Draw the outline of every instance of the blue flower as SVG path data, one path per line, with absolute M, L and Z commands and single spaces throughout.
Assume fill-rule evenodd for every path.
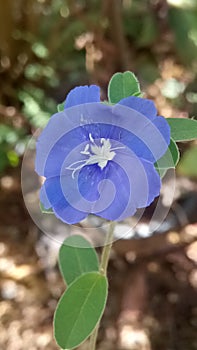
M 119 221 L 134 214 L 138 208 L 145 208 L 160 194 L 161 180 L 154 166 L 155 162 L 165 154 L 170 141 L 170 129 L 165 119 L 157 115 L 157 111 L 153 102 L 146 99 L 132 96 L 122 100 L 117 104 L 112 106 L 100 102 L 100 92 L 97 86 L 93 85 L 74 88 L 67 96 L 64 111 L 57 113 L 51 117 L 46 127 L 38 138 L 36 153 L 36 173 L 46 178 L 40 192 L 40 201 L 46 209 L 52 208 L 55 215 L 63 221 L 70 224 L 77 223 L 92 213 L 106 219 Z

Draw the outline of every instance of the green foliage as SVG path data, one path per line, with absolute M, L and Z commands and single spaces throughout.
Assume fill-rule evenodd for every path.
M 171 129 L 171 137 L 172 137 L 174 141 L 178 142 L 179 141 L 186 141 L 195 140 L 197 137 L 197 121 L 193 119 L 179 118 L 168 118 L 166 119 Z
M 196 22 L 197 14 L 197 2 L 195 7 L 192 9 L 182 9 L 173 7 L 169 9 L 169 24 L 173 31 L 175 38 L 175 43 L 179 54 L 184 63 L 188 64 L 196 59 L 197 53 L 197 20 Z
M 58 304 L 54 317 L 54 330 L 55 338 L 59 346 L 63 349 L 73 349 L 83 342 L 91 333 L 99 321 L 103 313 L 107 297 L 107 289 L 108 289 L 106 277 L 97 272 L 90 272 L 82 275 L 73 282 L 63 294 Z
M 179 150 L 176 144 L 176 142 L 181 141 L 190 141 L 196 139 L 197 139 L 197 121 L 192 119 L 178 118 L 168 118 L 166 119 L 170 126 L 171 130 L 171 141 L 168 149 L 164 156 L 160 159 L 159 159 L 155 165 L 155 167 L 159 173 L 161 177 L 163 177 L 168 169 L 171 168 L 175 168 L 179 161 L 180 155 Z M 186 161 L 182 164 L 186 164 L 190 162 L 193 156 L 193 160 L 194 162 L 194 157 L 195 151 L 193 154 L 191 151 L 191 155 L 185 157 Z M 189 167 L 191 170 L 191 165 Z
M 117 103 L 122 99 L 133 95 L 137 96 L 140 95 L 140 86 L 138 81 L 136 77 L 132 72 L 128 71 L 127 72 L 114 74 L 111 79 L 108 86 L 108 94 L 109 102 L 113 103 Z
M 5 167 L 9 165 L 13 167 L 15 167 L 19 164 L 19 160 L 20 152 L 17 151 L 17 147 L 16 146 L 21 142 L 25 143 L 26 141 L 24 130 L 14 128 L 10 126 L 2 124 L 0 124 L 0 172 L 4 170 Z
M 27 85 L 24 90 L 19 90 L 18 95 L 19 99 L 23 104 L 22 112 L 26 115 L 26 117 L 31 124 L 32 125 L 37 128 L 41 127 L 41 128 L 45 126 L 49 119 L 52 113 L 53 114 L 56 110 L 56 104 L 54 100 L 46 97 L 44 92 L 42 89 L 36 88 L 32 88 L 32 86 L 31 85 Z
M 194 146 L 192 147 L 186 151 L 181 159 L 180 163 L 178 167 L 178 172 L 182 175 L 197 178 L 197 146 Z
M 21 136 L 23 136 L 23 134 L 19 128 L 19 130 L 15 129 L 12 127 L 2 124 L 0 124 L 0 143 L 6 143 L 11 144 L 11 145 L 16 143 Z
M 38 42 L 34 43 L 32 46 L 32 50 L 38 58 L 46 59 L 49 55 L 49 52 L 45 45 L 42 44 L 44 43 Z
M 43 204 L 40 202 L 40 209 L 43 214 L 54 214 L 52 208 L 48 209 L 44 208 Z
M 177 146 L 175 141 L 171 138 L 170 144 L 167 151 L 166 152 L 163 157 L 158 160 L 155 164 L 155 167 L 159 174 L 161 178 L 165 175 L 166 171 L 171 168 L 175 168 L 179 161 L 180 155 L 179 150 Z
M 45 126 L 49 118 L 56 110 L 56 104 L 60 101 L 65 99 L 66 92 L 79 83 L 87 83 L 89 75 L 92 71 L 88 67 L 87 59 L 93 62 L 95 83 L 103 76 L 107 76 L 107 67 L 114 71 L 126 65 L 121 60 L 121 52 L 117 52 L 115 56 L 108 54 L 108 48 L 117 47 L 115 27 L 113 29 L 113 13 L 110 8 L 102 7 L 99 0 L 90 1 L 86 0 L 71 1 L 51 0 L 49 1 L 41 1 L 13 2 L 9 2 L 9 6 L 2 5 L 1 16 L 3 30 L 1 41 L 2 57 L 0 69 L 2 84 L 0 92 L 0 103 L 4 106 L 16 106 L 17 111 L 22 112 L 27 126 L 26 130 L 20 129 L 25 133 L 35 128 Z M 154 83 L 157 78 L 163 79 L 159 64 L 165 53 L 165 58 L 175 50 L 173 44 L 163 33 L 163 20 L 160 24 L 160 15 L 156 5 L 146 1 L 133 0 L 122 2 L 121 20 L 124 34 L 122 40 L 126 40 L 129 60 L 128 64 L 134 68 L 144 86 Z M 190 68 L 194 83 L 196 74 L 194 65 L 192 66 L 197 54 L 197 2 L 193 0 L 168 1 L 168 11 L 164 12 L 164 21 L 170 36 L 174 37 L 177 50 L 175 56 Z M 185 108 L 185 96 L 189 103 L 186 107 L 191 115 L 195 115 L 196 88 L 191 91 L 188 88 L 187 78 L 182 80 L 176 75 L 164 80 L 162 86 L 162 94 L 180 109 Z M 16 165 L 18 153 L 15 149 L 18 143 L 24 143 L 22 133 L 15 143 L 0 142 L 1 152 L 1 169 L 10 164 Z M 117 89 L 123 88 L 122 92 L 114 88 L 111 98 L 114 102 L 128 94 L 124 89 L 122 82 Z M 21 20 L 15 23 L 12 15 L 13 11 L 21 15 Z M 97 62 L 97 51 L 104 58 Z M 132 90 L 129 86 L 129 94 L 133 94 Z M 91 55 L 88 50 L 92 44 Z M 58 110 L 62 109 L 59 105 Z
M 137 43 L 136 41 L 137 46 L 142 47 L 146 47 L 151 45 L 154 43 L 158 36 L 158 32 L 157 23 L 154 17 L 149 13 L 148 15 L 144 16 L 143 21 L 141 21 L 141 28 L 139 36 L 137 38 Z
M 62 104 L 58 104 L 57 108 L 58 112 L 60 112 L 64 110 L 64 103 L 60 103 Z
M 16 106 L 17 111 L 22 114 L 22 117 L 27 128 L 20 127 L 22 133 L 31 133 L 35 128 L 44 127 L 52 114 L 55 113 L 57 101 L 61 100 L 65 97 L 66 91 L 62 91 L 61 86 L 61 82 L 66 90 L 79 81 L 87 78 L 85 64 L 85 55 L 84 50 L 76 49 L 75 42 L 77 37 L 87 32 L 87 23 L 98 23 L 99 13 L 94 13 L 92 4 L 83 18 L 70 12 L 76 8 L 82 12 L 86 2 L 80 1 L 76 4 L 71 4 L 66 1 L 56 0 L 48 1 L 36 1 L 18 2 L 14 3 L 10 2 L 7 6 L 2 5 L 1 14 L 1 19 L 3 31 L 1 38 L 1 54 L 0 71 L 2 84 L 0 91 L 0 106 Z M 23 136 L 21 135 L 14 144 L 8 141 L 0 142 L 1 153 L 0 170 L 2 170 L 8 165 L 16 166 L 18 153 L 15 151 L 15 147 L 21 146 L 23 142 Z M 16 24 L 13 13 L 19 13 L 20 20 Z M 97 7 L 101 5 L 96 1 Z M 2 63 L 7 61 L 7 66 Z M 59 90 L 56 94 L 57 86 Z
M 53 67 L 50 66 L 45 64 L 37 63 L 32 63 L 30 64 L 29 64 L 25 67 L 24 74 L 27 79 L 28 80 L 34 82 L 42 81 L 48 85 L 49 86 L 53 87 L 57 87 L 60 81 Z
M 67 285 L 70 285 L 76 278 L 85 273 L 94 271 L 98 271 L 99 268 L 98 263 L 98 258 L 96 252 L 92 247 L 90 243 L 80 235 L 75 235 L 67 238 L 63 243 L 59 252 L 59 264 L 60 270 L 65 281 Z

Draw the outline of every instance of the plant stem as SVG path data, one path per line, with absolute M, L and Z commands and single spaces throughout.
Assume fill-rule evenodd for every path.
M 109 228 L 104 245 L 103 251 L 102 252 L 101 261 L 99 269 L 100 273 L 106 276 L 107 274 L 107 269 L 111 250 L 114 231 L 115 226 L 115 222 L 111 221 L 109 224 Z M 89 350 L 95 350 L 96 348 L 96 344 L 98 332 L 100 326 L 100 322 L 99 322 L 90 337 Z
M 112 247 L 115 224 L 117 224 L 113 221 L 112 220 L 109 224 L 109 228 L 104 245 L 104 247 L 102 253 L 100 267 L 99 269 L 100 273 L 106 276 L 108 264 L 109 259 L 110 255 L 111 247 Z

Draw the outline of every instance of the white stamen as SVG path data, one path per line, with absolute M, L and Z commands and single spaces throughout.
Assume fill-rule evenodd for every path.
M 123 147 L 119 147 L 111 148 L 111 151 L 122 149 L 125 149 L 124 145 Z
M 72 177 L 73 179 L 76 172 L 76 171 L 81 170 L 84 166 L 89 165 L 98 164 L 102 171 L 106 166 L 108 162 L 109 161 L 113 159 L 116 154 L 114 151 L 119 149 L 123 149 L 126 147 L 119 147 L 111 148 L 111 144 L 109 139 L 101 138 L 100 142 L 101 146 L 96 145 L 91 133 L 89 133 L 89 138 L 92 144 L 91 145 L 87 144 L 86 145 L 83 151 L 79 152 L 82 154 L 90 157 L 87 159 L 77 161 L 73 163 L 68 167 L 66 169 L 74 171 L 72 173 Z
M 82 151 L 79 153 L 86 155 L 90 155 L 90 152 L 88 151 L 90 146 L 88 143 L 85 147 L 84 151 Z
M 89 133 L 89 138 L 92 143 L 96 143 L 95 142 L 93 138 L 91 133 Z

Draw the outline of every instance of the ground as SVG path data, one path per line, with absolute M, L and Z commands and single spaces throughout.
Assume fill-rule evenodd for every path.
M 196 268 L 197 256 L 197 226 L 194 219 L 180 228 L 171 230 L 152 238 L 132 240 L 116 242 L 112 254 L 108 273 L 110 286 L 107 308 L 101 324 L 98 341 L 98 350 L 197 350 L 197 344 L 196 330 L 197 324 L 197 300 L 196 296 L 197 282 L 197 272 Z M 59 349 L 53 338 L 52 320 L 57 301 L 65 287 L 60 275 L 57 264 L 57 249 L 53 247 L 53 242 L 49 243 L 50 239 L 42 234 L 32 221 L 24 205 L 20 187 L 20 169 L 11 170 L 1 178 L 0 211 L 0 233 L 1 237 L 0 250 L 0 313 L 1 317 L 0 340 L 0 349 L 5 350 L 39 350 L 43 349 L 54 350 Z M 80 346 L 80 350 L 87 350 L 87 342 Z

